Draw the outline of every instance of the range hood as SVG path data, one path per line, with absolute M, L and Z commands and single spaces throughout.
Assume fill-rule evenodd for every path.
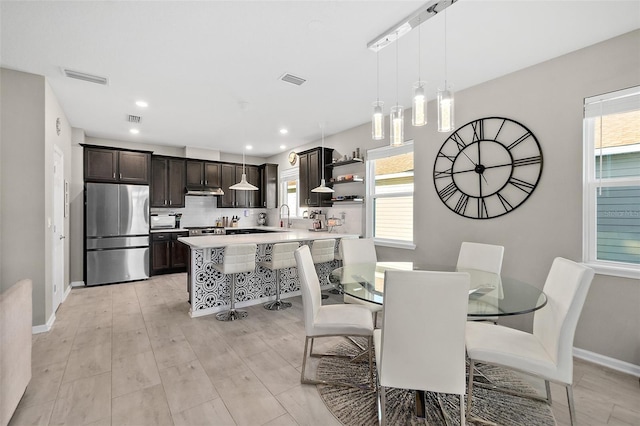
M 195 189 L 191 189 L 187 188 L 186 191 L 185 195 L 190 196 L 220 196 L 225 194 L 221 188 L 215 188 Z

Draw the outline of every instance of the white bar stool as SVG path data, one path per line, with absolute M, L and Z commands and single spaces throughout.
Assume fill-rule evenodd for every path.
M 272 257 L 270 261 L 260 262 L 259 265 L 270 270 L 275 270 L 276 274 L 276 300 L 268 303 L 264 304 L 264 308 L 270 310 L 280 310 L 288 308 L 292 306 L 291 302 L 281 301 L 280 295 L 281 291 L 280 286 L 280 270 L 287 268 L 296 267 L 296 262 L 294 253 L 299 246 L 299 242 L 292 242 L 290 243 L 278 243 L 273 245 L 272 252 Z
M 333 261 L 335 258 L 335 239 L 324 239 L 320 240 L 314 240 L 311 249 L 311 253 L 312 259 L 314 264 L 324 263 Z
M 235 292 L 236 274 L 241 273 L 245 273 L 254 271 L 256 266 L 255 256 L 257 244 L 237 244 L 224 247 L 223 264 L 214 264 L 213 267 L 224 275 L 232 275 L 231 279 L 230 298 L 230 310 L 216 314 L 216 318 L 221 321 L 232 321 L 247 317 L 247 312 L 234 309 L 236 296 Z

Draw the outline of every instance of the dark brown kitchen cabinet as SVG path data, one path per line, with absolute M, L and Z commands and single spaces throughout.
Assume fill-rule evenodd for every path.
M 243 166 L 239 164 L 221 164 L 221 180 L 222 188 L 224 192 L 223 196 L 218 197 L 218 207 L 236 208 L 257 207 L 261 207 L 260 191 L 247 191 L 230 189 L 231 186 L 241 181 L 243 170 Z M 244 169 L 246 174 L 247 181 L 258 188 L 260 188 L 260 170 L 258 166 L 246 165 Z
M 261 207 L 266 208 L 277 208 L 279 203 L 278 200 L 278 164 L 271 164 L 267 163 L 260 166 L 261 178 L 261 185 L 260 189 L 261 201 Z
M 172 208 L 185 206 L 185 160 L 165 157 L 153 156 L 152 159 L 151 176 L 152 174 L 151 182 L 150 197 L 151 207 L 170 207 Z
M 317 207 L 329 207 L 331 204 L 331 193 L 316 193 L 311 191 L 320 185 L 322 176 L 323 167 L 326 182 L 329 182 L 332 176 L 332 171 L 331 166 L 333 149 L 329 148 L 324 148 L 324 160 L 323 162 L 322 147 L 319 147 L 298 153 L 299 163 L 300 201 L 300 206 Z
M 187 160 L 186 179 L 186 186 L 191 189 L 217 188 L 221 188 L 221 164 L 219 163 L 193 160 Z
M 150 177 L 150 166 L 151 154 L 147 152 L 143 152 L 122 150 L 89 146 L 84 146 L 84 173 L 86 182 L 110 182 L 140 184 L 148 184 Z
M 163 232 L 161 233 L 151 233 L 151 271 L 152 275 L 168 273 L 186 272 L 189 255 L 188 253 L 189 247 L 178 241 L 178 238 L 188 236 L 188 232 Z

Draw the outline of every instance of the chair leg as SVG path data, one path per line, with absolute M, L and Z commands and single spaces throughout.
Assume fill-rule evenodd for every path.
M 309 337 L 306 337 L 305 342 L 305 346 L 304 351 L 302 368 L 301 375 L 301 383 L 306 383 L 305 373 L 307 358 L 307 354 L 309 339 Z
M 235 308 L 235 292 L 236 274 L 231 274 L 230 302 L 230 310 L 216 314 L 216 319 L 222 321 L 232 321 L 242 319 L 248 316 L 247 311 L 237 310 Z
M 373 317 L 374 315 L 373 322 L 374 328 L 378 327 L 377 326 L 378 311 L 376 311 L 375 313 L 374 311 Z
M 461 426 L 465 426 L 466 422 L 465 410 L 464 403 L 464 396 L 462 393 L 460 396 L 460 422 Z
M 552 396 L 550 388 L 550 384 L 549 380 L 545 380 L 545 387 L 547 399 L 548 404 L 551 405 L 552 405 Z
M 281 301 L 280 292 L 281 294 L 280 283 L 280 271 L 278 268 L 276 271 L 276 300 L 265 304 L 263 308 L 270 310 L 281 310 L 286 309 L 292 306 L 291 302 L 285 302 Z
M 566 386 L 565 384 L 567 396 L 569 409 L 570 419 L 570 423 L 572 426 L 577 423 L 574 401 L 573 397 L 572 386 L 571 384 L 567 384 Z
M 370 385 L 372 389 L 374 389 L 373 368 L 373 350 L 374 352 L 373 345 L 373 336 L 372 336 L 368 338 L 369 346 L 369 350 L 368 348 L 369 354 L 369 365 L 370 381 Z
M 380 386 L 380 403 L 379 422 L 381 426 L 385 426 L 386 424 L 386 390 L 384 386 Z
M 471 413 L 472 397 L 473 380 L 474 370 L 474 361 L 469 359 L 468 387 L 467 396 L 467 413 Z

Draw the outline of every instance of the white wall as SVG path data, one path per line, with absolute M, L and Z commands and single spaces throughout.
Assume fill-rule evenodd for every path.
M 53 145 L 57 145 L 64 153 L 66 167 L 70 164 L 70 150 L 71 128 L 52 91 L 44 77 L 7 69 L 1 69 L 0 100 L 2 104 L 1 121 L 2 162 L 0 171 L 2 216 L 0 221 L 2 254 L 0 262 L 0 287 L 4 290 L 20 279 L 29 278 L 33 280 L 33 326 L 43 325 L 52 317 L 52 230 L 49 224 L 53 209 Z M 62 130 L 58 137 L 55 123 L 58 116 L 61 120 Z M 69 264 L 69 249 L 65 244 L 65 265 Z M 65 167 L 65 179 L 71 179 L 71 170 Z M 66 272 L 64 287 L 68 287 L 68 276 Z

